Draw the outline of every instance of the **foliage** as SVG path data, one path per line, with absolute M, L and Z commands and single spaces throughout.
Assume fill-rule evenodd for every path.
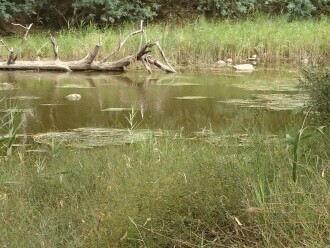
M 67 1 L 63 0 L 56 1 L 46 0 L 2 0 L 0 3 L 0 20 L 5 21 L 9 21 L 15 18 L 22 22 L 32 22 L 40 26 L 47 27 L 78 26 L 82 24 L 92 23 L 105 26 L 127 22 L 132 22 L 142 19 L 149 20 L 154 19 L 165 20 L 184 19 L 195 18 L 199 15 L 204 15 L 210 18 L 231 18 L 233 19 L 252 16 L 260 13 L 268 15 L 278 15 L 285 14 L 292 18 L 296 18 L 316 16 L 321 14 L 328 15 L 330 14 L 329 6 L 330 0 L 286 0 L 282 1 L 272 0 L 236 0 L 232 1 L 220 0 L 196 0 L 192 1 L 184 0 L 110 0 L 81 0 L 83 1 L 71 0 Z
M 243 0 L 238 1 L 214 0 L 200 0 L 199 4 L 198 9 L 204 13 L 208 16 L 213 17 L 230 17 L 230 18 L 243 16 L 254 11 L 256 6 L 257 6 L 257 0 Z
M 1 117 L 0 120 L 0 156 L 7 155 L 11 155 L 12 153 L 12 146 L 14 142 L 16 139 L 17 132 L 19 129 L 21 125 L 21 110 L 20 110 L 15 107 L 11 107 L 9 106 Z
M 86 0 L 82 1 L 77 1 L 72 4 L 73 9 L 76 16 L 81 16 L 86 19 L 97 23 L 107 23 L 111 24 L 124 21 L 135 21 L 143 19 L 152 19 L 156 14 L 157 4 L 147 4 L 140 0 L 134 1 L 124 0 L 126 1 L 118 0 Z
M 306 91 L 310 98 L 308 104 L 312 109 L 318 113 L 317 120 L 324 124 L 330 124 L 330 68 L 325 65 L 321 66 L 314 66 L 302 69 L 302 77 L 300 81 L 302 86 Z
M 168 136 L 161 139 L 154 137 L 145 142 L 126 146 L 113 146 L 96 149 L 74 149 L 66 147 L 59 147 L 55 157 L 52 153 L 33 154 L 29 153 L 19 156 L 13 156 L 0 165 L 0 201 L 1 229 L 0 244 L 5 247 L 183 247 L 300 247 L 302 244 L 307 247 L 326 247 L 330 233 L 328 226 L 330 216 L 326 210 L 330 203 L 329 190 L 330 175 L 329 170 L 329 132 L 323 136 L 319 131 L 299 144 L 299 175 L 296 183 L 291 181 L 292 174 L 288 164 L 291 154 L 285 146 L 283 132 L 278 139 L 270 139 L 265 135 L 259 135 L 259 130 L 248 134 L 252 142 L 243 148 L 235 146 L 234 139 L 225 144 L 215 142 L 209 143 L 202 139 L 188 139 Z M 287 128 L 300 129 L 295 126 Z

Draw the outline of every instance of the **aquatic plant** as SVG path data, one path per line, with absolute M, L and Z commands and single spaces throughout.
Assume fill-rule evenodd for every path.
M 21 117 L 22 111 L 15 106 L 13 106 L 9 105 L 3 112 L 3 114 L 0 118 L 0 156 L 5 155 L 10 156 L 8 155 L 12 155 L 12 148 L 13 144 L 16 139 L 17 133 L 22 123 Z M 0 100 L 0 101 L 0 102 L 5 100 L 4 98 Z
M 137 127 L 138 126 L 139 126 L 142 121 L 141 122 L 137 122 L 136 120 L 138 112 L 138 110 L 136 106 L 134 104 L 131 108 L 131 110 L 128 115 L 129 116 L 125 116 L 125 117 L 129 124 L 130 125 L 129 130 L 131 131 Z

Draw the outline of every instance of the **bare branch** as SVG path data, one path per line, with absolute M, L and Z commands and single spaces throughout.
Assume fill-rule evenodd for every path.
M 160 69 L 168 73 L 175 73 L 176 71 L 172 68 L 166 65 L 165 65 L 159 61 L 155 59 L 154 60 L 151 56 L 147 56 L 149 57 L 146 57 L 146 61 L 150 64 L 152 64 L 159 68 Z
M 15 26 L 19 26 L 23 28 L 23 29 L 27 29 L 27 27 L 22 25 L 23 24 L 14 23 L 10 23 Z
M 143 56 L 142 56 L 141 60 L 146 69 L 149 74 L 152 74 L 152 70 L 148 61 L 147 60 L 145 56 L 147 56 L 145 55 Z
M 118 47 L 112 52 L 102 60 L 102 62 L 106 62 L 109 58 L 118 52 L 123 46 L 129 38 L 133 36 L 142 32 L 144 32 L 143 22 L 145 21 L 141 20 L 140 25 L 140 29 L 133 32 L 128 35 L 123 41 L 119 43 Z
M 13 52 L 13 48 L 9 49 L 7 45 L 6 45 L 2 39 L 0 39 L 0 43 L 2 44 L 1 47 L 5 47 L 8 52 Z
M 10 49 L 4 42 L 1 38 L 0 42 L 2 45 L 3 48 L 4 46 L 9 53 L 9 56 L 7 62 L 8 65 L 12 63 L 11 62 L 13 57 L 13 48 Z
M 36 52 L 36 55 L 39 56 L 41 51 L 48 43 L 49 42 L 45 42 Z
M 90 65 L 94 60 L 100 50 L 100 49 L 102 45 L 101 38 L 101 34 L 99 37 L 99 43 L 95 45 L 94 50 L 87 55 L 83 60 L 87 65 Z
M 54 58 L 55 60 L 59 60 L 58 53 L 59 49 L 57 43 L 55 39 L 52 35 L 51 33 L 49 38 L 52 44 L 54 53 Z
M 163 58 L 167 65 L 172 71 L 172 72 L 176 72 L 173 68 L 169 63 L 160 45 L 158 41 L 156 41 L 155 44 L 158 48 Z
M 13 57 L 9 63 L 15 63 L 16 60 L 18 56 L 18 53 L 21 52 L 21 49 L 24 43 L 26 42 L 28 34 L 33 24 L 32 22 L 29 26 L 24 27 L 23 25 L 19 24 L 12 24 L 15 25 L 19 26 L 25 29 L 26 31 L 24 35 L 20 44 L 16 50 L 15 56 L 14 54 Z
M 147 42 L 139 51 L 135 56 L 136 56 L 136 60 L 141 60 L 142 57 L 146 54 L 150 53 L 150 50 L 147 50 L 147 49 L 152 47 L 154 44 L 155 43 Z

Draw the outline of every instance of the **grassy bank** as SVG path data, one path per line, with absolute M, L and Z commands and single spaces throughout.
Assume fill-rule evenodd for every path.
M 330 20 L 326 18 L 317 21 L 313 20 L 288 21 L 285 17 L 270 18 L 266 17 L 260 17 L 253 20 L 212 22 L 203 20 L 198 20 L 193 23 L 188 23 L 181 25 L 149 24 L 146 29 L 147 40 L 159 40 L 168 57 L 173 64 L 213 64 L 220 59 L 224 60 L 231 57 L 236 63 L 256 53 L 262 61 L 300 61 L 301 59 L 317 57 L 322 55 L 329 56 L 330 42 Z M 118 29 L 111 29 L 99 30 L 93 26 L 78 29 L 61 30 L 55 34 L 60 50 L 60 59 L 65 60 L 82 59 L 90 49 L 91 50 L 98 41 L 100 33 L 102 38 L 103 48 L 99 57 L 104 57 L 117 46 L 121 36 L 123 37 L 135 29 L 130 24 Z M 23 50 L 21 59 L 28 59 L 33 60 L 37 58 L 37 51 L 41 59 L 52 57 L 52 50 L 50 44 L 40 49 L 47 40 L 47 32 L 41 31 L 31 35 Z M 140 37 L 135 37 L 127 43 L 120 53 L 113 57 L 113 60 L 135 52 L 140 45 Z M 9 46 L 15 47 L 20 41 L 16 38 L 5 39 Z M 3 48 L 1 55 L 3 60 L 7 58 L 7 51 Z
M 152 138 L 145 143 L 89 150 L 67 149 L 58 147 L 47 154 L 19 154 L 2 161 L 0 168 L 0 245 L 4 247 L 230 247 L 322 247 L 328 245 L 329 231 L 329 156 L 329 134 L 320 132 L 313 128 L 306 130 L 296 152 L 298 169 L 296 184 L 292 179 L 292 161 L 296 159 L 293 144 L 285 142 L 285 133 L 289 134 L 293 137 L 298 134 L 299 127 L 294 127 L 284 133 L 277 139 L 269 138 L 264 134 L 251 132 L 248 136 L 250 144 L 241 148 L 230 142 L 221 145 L 215 140 L 211 143 L 200 140 L 165 138 L 156 140 Z

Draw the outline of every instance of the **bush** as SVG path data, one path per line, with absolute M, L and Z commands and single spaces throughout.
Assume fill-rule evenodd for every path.
M 318 111 L 318 116 L 317 120 L 323 124 L 330 124 L 330 68 L 326 66 L 320 66 L 318 67 L 311 67 L 302 69 L 302 75 L 301 82 L 302 86 L 306 91 L 310 98 L 308 102 L 308 106 L 313 110 Z
M 159 20 L 194 19 L 199 15 L 204 15 L 210 18 L 231 18 L 233 19 L 252 16 L 257 13 L 276 15 L 285 14 L 292 18 L 304 18 L 323 14 L 328 16 L 330 12 L 329 6 L 330 0 L 285 0 L 281 1 L 275 0 L 235 0 L 231 1 L 221 0 L 196 0 L 192 1 L 186 0 L 86 0 L 79 1 L 69 0 L 60 0 L 56 1 L 46 0 L 2 0 L 0 3 L 0 24 L 6 21 L 11 21 L 16 18 L 21 22 L 32 22 L 40 26 L 47 27 L 77 26 L 83 23 L 92 23 L 100 25 L 105 25 L 120 24 L 123 22 L 134 22 L 141 19 L 150 20 L 157 18 Z

